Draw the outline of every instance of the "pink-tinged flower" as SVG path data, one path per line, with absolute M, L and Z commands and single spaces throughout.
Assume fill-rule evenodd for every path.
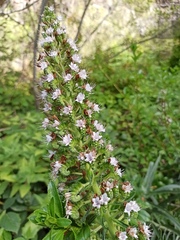
M 69 105 L 69 106 L 64 107 L 62 112 L 66 115 L 70 115 L 68 114 L 72 113 L 72 111 L 73 107 Z
M 76 120 L 76 122 L 75 126 L 79 127 L 81 129 L 86 127 L 86 120 L 79 119 L 81 120 Z
M 44 106 L 43 110 L 44 112 L 48 112 L 48 111 L 52 110 L 52 105 L 49 103 L 45 103 Z
M 145 225 L 147 224 L 145 222 L 141 227 L 141 232 L 146 236 L 147 240 L 150 240 L 151 235 L 151 231 L 149 230 L 149 226 Z
M 51 82 L 54 78 L 53 74 L 51 73 L 49 73 L 46 77 L 46 81 L 49 82 Z
M 93 198 L 92 199 L 93 205 L 92 203 L 93 207 L 94 207 L 99 209 L 101 206 L 100 198 L 98 196 Z
M 85 160 L 85 153 L 83 152 L 81 152 L 78 157 L 78 160 Z
M 52 137 L 49 133 L 47 136 L 46 134 L 46 139 L 47 143 L 50 143 L 52 141 Z
M 123 174 L 123 170 L 120 168 L 116 167 L 116 172 L 121 178 Z
M 58 53 L 57 51 L 51 51 L 49 54 L 50 57 L 56 57 Z
M 94 104 L 93 107 L 93 109 L 94 111 L 99 113 L 100 109 L 98 104 Z
M 53 163 L 53 175 L 57 175 L 59 171 L 60 167 L 61 169 L 62 164 L 58 161 L 57 161 Z
M 71 69 L 72 70 L 76 72 L 80 71 L 79 70 L 79 67 L 77 66 L 78 65 L 71 62 L 69 66 Z
M 54 122 L 52 126 L 56 128 L 57 130 L 58 128 L 58 127 L 60 124 L 60 122 L 56 120 L 54 120 Z
M 78 51 L 78 49 L 76 45 L 73 40 L 69 38 L 68 40 L 67 38 L 67 41 L 71 47 L 74 51 Z
M 122 186 L 122 190 L 126 193 L 130 193 L 133 189 L 133 188 L 130 182 L 126 181 L 128 182 L 124 182 Z
M 85 100 L 85 95 L 83 93 L 79 93 L 77 96 L 75 101 L 81 103 L 83 103 L 84 98 Z
M 107 194 L 108 193 L 104 193 L 101 197 L 100 201 L 101 205 L 107 205 L 110 199 Z
M 110 163 L 111 165 L 116 167 L 117 165 L 118 167 L 118 160 L 114 157 L 110 157 L 109 161 L 110 159 Z
M 132 227 L 128 228 L 128 234 L 132 237 L 136 239 L 138 239 L 137 232 L 137 228 L 133 227 L 135 228 L 130 228 Z
M 118 235 L 118 239 L 121 240 L 126 240 L 128 238 L 126 234 L 126 232 L 120 232 Z
M 105 132 L 105 129 L 103 125 L 97 122 L 99 121 L 95 120 L 94 123 L 95 128 L 100 132 Z
M 72 79 L 72 75 L 68 73 L 69 74 L 67 74 L 63 76 L 64 82 L 67 82 L 71 80 Z
M 52 159 L 51 158 L 56 154 L 56 151 L 48 150 L 49 153 L 48 158 Z
M 46 34 L 50 35 L 51 34 L 53 33 L 54 29 L 51 27 L 46 30 Z
M 42 123 L 42 127 L 45 129 L 46 129 L 49 123 L 49 119 L 47 118 L 46 117 Z
M 61 90 L 60 89 L 56 89 L 53 93 L 52 98 L 54 100 L 58 98 L 61 94 Z
M 129 217 L 130 215 L 130 213 L 131 211 L 138 212 L 140 209 L 139 205 L 135 202 L 137 201 L 131 201 L 127 203 L 125 208 L 124 212 L 128 214 Z
M 59 21 L 63 21 L 61 20 L 63 19 L 61 15 L 59 15 L 58 17 L 57 15 L 57 20 Z
M 39 65 L 42 70 L 46 69 L 48 66 L 49 65 L 45 62 L 41 62 Z
M 107 192 L 113 189 L 114 187 L 114 183 L 112 182 L 106 181 L 104 185 L 105 188 Z
M 47 96 L 47 92 L 48 91 L 44 90 L 42 91 L 41 92 L 41 99 L 45 100 Z
M 91 92 L 93 88 L 92 85 L 91 87 L 89 83 L 87 83 L 84 87 L 87 92 Z
M 71 204 L 67 203 L 66 206 L 66 217 L 69 218 L 69 217 L 72 213 L 72 208 Z
M 58 188 L 59 192 L 63 192 L 65 187 L 65 183 L 60 183 L 58 186 Z
M 88 100 L 86 103 L 89 108 L 93 107 L 93 103 Z
M 85 69 L 82 70 L 78 72 L 80 73 L 78 73 L 80 78 L 83 80 L 87 78 L 87 74 Z
M 110 144 L 109 144 L 106 146 L 107 150 L 112 151 L 114 150 L 113 146 Z
M 81 57 L 77 54 L 73 54 L 72 59 L 74 62 L 81 63 Z
M 98 141 L 103 137 L 98 133 L 100 132 L 93 132 L 91 136 L 92 136 L 93 141 Z
M 65 146 L 68 146 L 72 140 L 72 136 L 70 134 L 66 134 L 63 138 L 63 142 Z
M 95 161 L 96 156 L 96 152 L 94 151 L 92 151 L 88 153 L 83 154 L 85 155 L 85 161 L 91 163 L 94 161 Z
M 90 118 L 91 117 L 93 113 L 94 112 L 90 109 L 87 110 L 87 114 Z

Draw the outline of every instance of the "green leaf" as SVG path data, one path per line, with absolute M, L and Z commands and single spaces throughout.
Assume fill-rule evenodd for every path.
M 155 174 L 159 163 L 161 159 L 161 154 L 157 159 L 155 163 L 151 162 L 150 163 L 145 177 L 142 185 L 142 189 L 145 194 L 147 194 L 150 190 L 150 186 L 151 188 L 154 177 Z
M 18 233 L 21 223 L 21 220 L 19 214 L 13 212 L 9 212 L 4 215 L 3 216 L 0 221 L 0 226 L 4 228 L 6 230 L 12 232 Z
M 51 229 L 49 233 L 42 239 L 45 240 L 63 240 L 64 238 L 64 234 L 66 230 L 57 230 Z
M 66 228 L 70 226 L 72 222 L 70 219 L 64 218 L 59 218 L 58 217 L 57 222 L 58 227 L 62 228 Z
M 9 183 L 5 181 L 1 183 L 0 186 L 0 195 L 3 194 Z
M 88 240 L 90 236 L 90 229 L 88 225 L 86 226 L 82 226 L 82 227 L 79 233 L 77 234 L 76 239 L 77 240 Z
M 59 195 L 56 187 L 53 181 L 51 181 L 48 185 L 48 191 L 49 199 L 54 198 L 54 210 L 57 216 L 62 217 L 64 216 L 63 206 Z
M 156 189 L 152 192 L 150 193 L 152 194 L 167 193 L 176 194 L 180 193 L 180 186 L 176 184 L 168 184 L 170 185 L 166 185 L 157 189 Z
M 29 223 L 28 221 L 22 229 L 22 236 L 26 239 L 33 239 L 36 235 L 37 237 L 37 233 L 42 227 L 39 226 L 29 221 Z
M 30 186 L 29 184 L 24 184 L 20 186 L 20 190 L 19 188 L 21 198 L 22 198 L 29 192 L 31 187 Z
M 0 231 L 0 239 L 3 240 L 12 240 L 12 237 L 11 233 L 6 231 L 5 229 L 1 228 Z

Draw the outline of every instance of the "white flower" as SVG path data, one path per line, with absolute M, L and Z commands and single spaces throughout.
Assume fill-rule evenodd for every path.
M 41 99 L 45 100 L 45 99 L 47 96 L 47 92 L 48 91 L 45 90 L 41 91 Z
M 67 115 L 70 115 L 68 114 L 72 113 L 72 111 L 73 107 L 69 105 L 70 106 L 64 107 L 62 112 Z
M 53 175 L 57 175 L 59 171 L 60 167 L 61 169 L 62 164 L 58 161 L 56 161 L 53 165 Z
M 52 34 L 54 30 L 52 27 L 51 27 L 47 29 L 46 32 L 48 35 Z
M 116 172 L 121 178 L 123 174 L 123 170 L 120 168 L 116 167 Z
M 103 125 L 97 122 L 99 121 L 95 120 L 94 123 L 94 125 L 99 132 L 105 132 L 105 129 Z
M 70 134 L 66 134 L 63 138 L 63 143 L 66 145 L 64 146 L 68 146 L 72 140 L 72 136 Z
M 49 123 L 49 119 L 47 118 L 46 117 L 42 123 L 42 127 L 45 129 L 46 129 Z
M 130 193 L 133 189 L 132 184 L 131 186 L 130 182 L 126 181 L 128 182 L 124 182 L 122 186 L 122 190 L 123 189 L 125 193 Z
M 39 64 L 41 69 L 43 70 L 47 68 L 48 66 L 46 62 L 42 62 Z
M 138 212 L 140 209 L 139 205 L 134 201 L 131 201 L 127 203 L 124 211 L 126 214 L 127 212 L 129 217 L 130 215 L 130 213 L 131 211 Z
M 61 94 L 61 90 L 60 89 L 56 89 L 53 93 L 52 98 L 54 100 L 58 98 Z
M 100 110 L 99 105 L 98 104 L 94 104 L 93 106 L 93 110 L 96 112 L 99 112 Z
M 110 144 L 109 143 L 106 147 L 109 151 L 113 151 L 114 149 L 112 145 Z
M 126 240 L 127 238 L 126 232 L 121 232 L 120 234 L 119 232 L 118 239 L 121 240 Z
M 86 103 L 89 108 L 93 107 L 93 103 L 88 100 Z
M 149 240 L 151 236 L 151 231 L 149 230 L 149 226 L 145 225 L 147 224 L 145 222 L 142 227 L 142 231 L 145 236 L 146 236 L 147 240 Z
M 107 194 L 108 193 L 104 193 L 101 197 L 100 202 L 102 206 L 103 204 L 106 205 L 108 204 L 108 202 L 110 199 Z
M 88 82 L 85 86 L 85 90 L 88 92 L 91 92 L 93 88 L 92 85 L 91 87 L 89 83 Z
M 72 75 L 68 73 L 69 74 L 67 74 L 63 76 L 64 82 L 67 82 L 71 80 L 72 79 Z
M 72 206 L 68 204 L 66 206 L 66 214 L 67 218 L 72 214 L 72 210 L 71 212 L 72 209 Z
M 87 110 L 87 114 L 90 118 L 93 112 L 91 109 L 89 109 Z
M 103 136 L 99 135 L 99 132 L 93 132 L 91 136 L 92 136 L 93 141 L 99 141 L 102 137 Z
M 81 63 L 81 57 L 77 54 L 73 54 L 72 59 L 74 62 Z
M 50 9 L 48 10 L 53 12 L 54 11 L 54 7 L 52 6 L 51 6 L 47 9 Z
M 49 43 L 53 42 L 54 40 L 52 37 L 48 36 L 44 39 L 44 42 Z
M 51 106 L 53 106 L 49 103 L 45 103 L 44 106 L 43 110 L 45 111 L 43 112 L 49 112 L 47 111 L 52 110 Z
M 53 74 L 51 73 L 49 73 L 46 77 L 46 81 L 49 82 L 51 82 L 54 78 Z
M 83 152 L 81 152 L 78 157 L 78 160 L 84 160 L 85 158 L 85 153 Z
M 65 183 L 60 183 L 58 186 L 58 188 L 59 192 L 65 191 L 64 190 L 65 186 Z
M 114 188 L 114 184 L 108 181 L 105 183 L 106 192 L 107 191 L 109 191 Z
M 52 137 L 49 133 L 47 136 L 46 134 L 46 139 L 47 143 L 50 143 L 52 141 Z
M 83 155 L 85 155 L 85 161 L 91 163 L 95 160 L 96 156 L 96 152 L 94 151 L 92 151 Z
M 79 93 L 77 96 L 75 101 L 81 103 L 83 103 L 84 98 L 85 100 L 85 95 L 83 93 Z
M 54 57 L 56 57 L 58 53 L 56 52 L 58 51 L 51 51 L 49 54 L 49 56 Z
M 71 47 L 74 51 L 78 51 L 78 49 L 76 45 L 73 40 L 69 38 L 68 40 L 67 38 L 67 41 Z
M 94 207 L 99 209 L 101 206 L 100 198 L 98 196 L 94 198 L 92 198 L 92 199 L 93 205 L 92 203 L 93 207 Z
M 48 158 L 50 158 L 50 159 L 55 155 L 56 151 L 48 150 L 49 153 Z
M 131 237 L 135 237 L 133 238 L 138 239 L 137 232 L 137 228 L 130 228 L 128 229 L 128 233 Z
M 79 71 L 79 67 L 77 66 L 78 65 L 71 62 L 69 66 L 73 71 L 78 72 Z
M 66 33 L 66 29 L 64 28 L 57 28 L 57 33 L 60 35 Z
M 56 128 L 57 130 L 58 128 L 58 127 L 60 124 L 60 122 L 56 120 L 54 120 L 54 122 L 52 126 Z
M 110 157 L 110 164 L 113 166 L 118 166 L 118 162 L 116 158 L 114 157 Z
M 80 78 L 84 80 L 85 79 L 87 78 L 87 74 L 85 69 L 82 70 L 78 72 L 80 73 L 78 73 Z
M 79 119 L 81 120 L 76 120 L 76 122 L 75 126 L 79 127 L 81 129 L 86 127 L 85 123 L 86 125 L 86 121 L 84 120 Z
M 60 15 L 56 17 L 58 18 L 57 19 L 58 21 L 62 21 L 62 16 Z

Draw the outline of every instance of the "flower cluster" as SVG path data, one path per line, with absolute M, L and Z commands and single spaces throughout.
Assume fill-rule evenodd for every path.
M 127 235 L 136 238 L 139 233 L 145 239 L 149 239 L 150 233 L 146 225 L 142 225 L 138 228 L 138 221 L 132 225 L 130 218 L 137 219 L 133 212 L 137 213 L 140 209 L 139 205 L 134 201 L 127 201 L 133 188 L 129 181 L 124 181 L 124 173 L 119 161 L 112 153 L 113 147 L 106 138 L 106 130 L 104 125 L 98 121 L 98 114 L 102 108 L 96 103 L 90 100 L 92 91 L 94 87 L 89 81 L 88 74 L 81 64 L 82 60 L 78 52 L 78 48 L 75 42 L 66 36 L 66 30 L 62 23 L 62 18 L 55 16 L 52 6 L 45 9 L 42 19 L 42 39 L 40 43 L 42 49 L 38 61 L 37 66 L 43 71 L 40 82 L 41 98 L 43 106 L 42 108 L 46 116 L 42 122 L 42 126 L 46 132 L 45 139 L 49 148 L 49 159 L 51 160 L 52 176 L 58 184 L 59 193 L 64 200 L 65 217 L 73 219 L 78 225 L 83 224 L 89 215 L 100 216 L 109 224 L 110 219 L 120 219 L 124 211 L 124 221 L 127 226 L 124 230 L 117 222 L 111 221 L 112 226 L 108 226 L 111 233 L 119 239 L 126 239 Z M 97 217 L 93 225 L 94 227 L 103 222 L 99 222 Z M 109 217 L 112 210 L 113 215 Z

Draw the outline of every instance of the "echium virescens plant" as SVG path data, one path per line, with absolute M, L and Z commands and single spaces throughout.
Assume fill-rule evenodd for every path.
M 112 155 L 113 147 L 103 136 L 105 132 L 105 127 L 98 121 L 99 105 L 90 100 L 91 94 L 94 86 L 88 82 L 88 75 L 85 69 L 81 68 L 81 58 L 78 54 L 78 49 L 74 41 L 66 36 L 66 31 L 65 27 L 61 25 L 62 20 L 60 16 L 56 17 L 52 7 L 46 7 L 42 17 L 42 39 L 41 44 L 42 50 L 37 65 L 43 72 L 40 84 L 42 103 L 43 101 L 43 110 L 46 115 L 42 123 L 42 126 L 46 132 L 45 138 L 48 146 L 49 158 L 51 160 L 52 176 L 48 188 L 49 202 L 45 208 L 36 210 L 30 218 L 35 223 L 51 229 L 45 239 L 68 239 L 73 240 L 92 239 L 105 239 L 109 240 L 116 239 L 122 240 L 129 239 L 150 239 L 151 234 L 147 225 L 138 220 L 138 214 L 140 207 L 136 201 L 132 199 L 132 194 L 133 188 L 130 182 L 124 180 L 124 173 L 120 166 L 120 162 Z

